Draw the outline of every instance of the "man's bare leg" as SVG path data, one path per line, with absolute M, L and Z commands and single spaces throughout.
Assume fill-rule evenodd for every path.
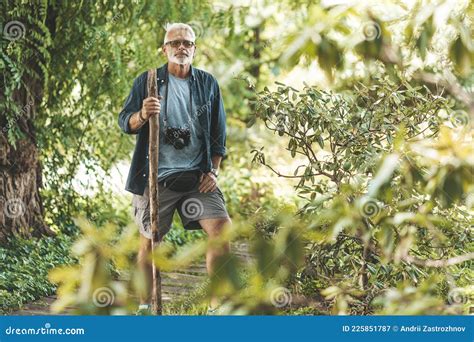
M 153 279 L 152 278 L 152 265 L 150 259 L 149 261 L 151 250 L 151 240 L 146 238 L 140 233 L 140 242 L 137 262 L 140 272 L 145 276 L 146 295 L 141 294 L 139 299 L 141 304 L 151 304 L 151 292 Z M 219 218 L 215 219 L 204 219 L 199 221 L 204 230 L 208 235 L 209 239 L 217 238 L 221 233 L 225 225 L 231 223 L 230 219 L 224 218 Z M 206 253 L 206 265 L 209 276 L 215 271 L 215 267 L 218 257 L 224 255 L 230 251 L 230 246 L 228 242 L 219 248 L 209 248 Z M 219 304 L 219 300 L 214 295 L 211 299 L 210 304 L 211 308 L 216 308 Z
M 138 255 L 137 260 L 137 264 L 140 271 L 145 278 L 145 291 L 140 294 L 140 304 L 151 304 L 151 292 L 153 279 L 152 278 L 152 264 L 150 260 L 151 246 L 151 240 L 146 238 L 140 233 L 140 242 Z
M 218 218 L 214 219 L 204 219 L 199 221 L 199 222 L 203 229 L 208 235 L 209 240 L 219 237 L 225 225 L 231 224 L 231 220 L 227 218 Z M 223 245 L 215 248 L 208 248 L 206 255 L 206 264 L 207 270 L 209 275 L 212 275 L 216 270 L 216 262 L 220 256 L 227 254 L 230 250 L 230 246 L 228 242 Z M 216 296 L 212 296 L 210 302 L 210 308 L 216 308 L 219 304 L 219 300 Z

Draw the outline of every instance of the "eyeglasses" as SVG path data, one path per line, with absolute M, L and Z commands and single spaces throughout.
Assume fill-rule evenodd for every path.
M 187 40 L 172 40 L 174 41 L 169 41 L 165 43 L 165 45 L 168 44 L 172 46 L 173 48 L 177 48 L 181 46 L 182 43 L 185 48 L 190 48 L 196 45 L 195 44 L 195 43 L 191 41 Z

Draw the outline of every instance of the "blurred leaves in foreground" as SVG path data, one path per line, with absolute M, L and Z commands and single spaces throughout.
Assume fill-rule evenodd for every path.
M 126 314 L 136 309 L 137 301 L 131 295 L 144 291 L 144 280 L 143 276 L 134 265 L 133 256 L 139 247 L 135 227 L 130 226 L 120 232 L 115 224 L 106 224 L 100 227 L 96 227 L 89 221 L 84 218 L 78 218 L 75 223 L 81 228 L 82 234 L 72 247 L 72 252 L 79 260 L 78 264 L 54 269 L 49 277 L 52 282 L 59 284 L 57 292 L 59 298 L 52 306 L 52 312 L 60 312 L 69 308 L 74 308 L 72 313 L 79 314 Z M 128 282 L 119 281 L 119 277 L 129 278 Z

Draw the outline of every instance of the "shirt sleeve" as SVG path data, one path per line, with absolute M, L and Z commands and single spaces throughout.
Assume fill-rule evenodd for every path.
M 224 157 L 226 153 L 226 115 L 223 101 L 218 83 L 214 80 L 214 96 L 211 107 L 211 126 L 210 124 L 211 132 L 211 156 L 219 155 Z
M 130 93 L 127 98 L 124 105 L 122 110 L 119 115 L 118 123 L 123 132 L 127 134 L 137 134 L 143 126 L 136 131 L 131 131 L 129 124 L 130 117 L 141 109 L 145 94 L 145 90 L 146 72 L 135 79 Z

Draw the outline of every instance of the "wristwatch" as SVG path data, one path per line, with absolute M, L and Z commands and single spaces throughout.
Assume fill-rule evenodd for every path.
M 210 172 L 216 177 L 218 177 L 218 170 L 219 169 L 212 167 Z

